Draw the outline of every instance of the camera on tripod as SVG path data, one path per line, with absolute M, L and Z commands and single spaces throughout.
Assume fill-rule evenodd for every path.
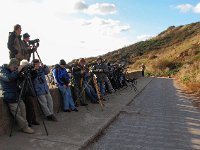
M 40 40 L 38 39 L 33 39 L 35 40 L 30 40 L 29 43 L 29 45 L 38 46 L 39 46 L 39 44 Z
M 26 77 L 29 76 L 29 77 L 33 76 L 33 66 L 29 64 L 27 65 L 25 65 L 21 71 L 18 73 L 20 73 L 20 77 L 22 80 Z

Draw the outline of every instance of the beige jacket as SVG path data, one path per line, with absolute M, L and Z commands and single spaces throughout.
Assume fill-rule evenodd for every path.
M 18 51 L 18 55 L 17 53 L 15 57 L 16 58 L 20 61 L 24 59 L 28 60 L 29 57 L 28 50 L 25 46 L 22 40 L 20 40 L 17 36 L 14 41 L 14 48 Z

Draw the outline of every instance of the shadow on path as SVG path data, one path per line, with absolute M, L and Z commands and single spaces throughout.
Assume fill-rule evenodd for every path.
M 95 143 L 89 146 L 87 149 L 92 150 L 130 150 L 138 149 L 147 150 L 200 150 L 200 112 L 197 108 L 192 105 L 192 101 L 190 97 L 177 88 L 172 79 L 159 78 L 155 78 L 137 98 L 128 106 L 124 110 L 119 116 L 115 122 L 108 128 L 99 140 Z

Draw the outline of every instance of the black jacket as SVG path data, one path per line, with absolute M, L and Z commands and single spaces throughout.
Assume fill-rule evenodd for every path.
M 14 41 L 17 36 L 16 36 L 15 32 L 10 32 L 9 35 L 7 46 L 10 51 L 10 59 L 13 58 L 15 58 L 15 56 L 18 52 L 14 47 Z M 21 39 L 21 36 L 18 37 Z

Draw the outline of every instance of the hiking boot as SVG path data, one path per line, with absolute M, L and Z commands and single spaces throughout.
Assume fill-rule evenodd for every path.
M 47 120 L 51 121 L 52 119 L 52 115 L 48 115 L 50 116 L 47 116 Z
M 34 130 L 29 127 L 26 127 L 22 129 L 23 132 L 29 134 L 33 134 L 34 132 Z
M 99 102 L 97 101 L 93 102 L 90 103 L 94 104 L 99 104 Z
M 34 121 L 33 120 L 32 125 L 40 125 L 40 123 L 36 121 Z
M 67 109 L 65 110 L 63 111 L 65 112 L 71 112 L 71 110 Z
M 54 115 L 49 115 L 48 117 L 47 115 L 47 120 L 52 121 L 56 121 L 57 122 L 58 121 Z
M 87 103 L 83 103 L 83 104 L 80 105 L 82 106 L 87 106 L 88 104 Z
M 58 121 L 56 117 L 53 115 L 52 116 L 52 121 L 58 122 L 56 121 Z
M 71 110 L 77 112 L 78 112 L 78 109 L 74 108 L 76 109 Z

